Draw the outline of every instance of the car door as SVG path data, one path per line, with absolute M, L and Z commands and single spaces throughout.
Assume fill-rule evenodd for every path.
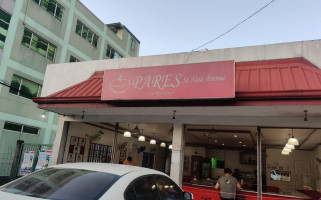
M 125 200 L 160 200 L 155 181 L 153 175 L 146 175 L 148 176 L 143 176 L 134 180 L 127 188 L 124 193 L 124 196 Z
M 164 200 L 179 200 L 183 199 L 183 192 L 180 188 L 180 187 L 176 185 L 176 183 L 169 178 L 165 176 L 161 175 L 154 175 L 156 183 L 159 193 L 161 199 Z

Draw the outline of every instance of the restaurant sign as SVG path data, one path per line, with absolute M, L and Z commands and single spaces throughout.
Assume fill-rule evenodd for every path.
M 235 98 L 235 65 L 234 61 L 221 61 L 219 62 L 214 62 L 176 65 L 152 67 L 117 69 L 105 70 L 104 72 L 102 93 L 101 100 L 145 100 L 174 99 L 201 99 L 224 98 Z

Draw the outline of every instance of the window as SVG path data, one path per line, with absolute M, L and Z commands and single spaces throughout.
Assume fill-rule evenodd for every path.
M 11 17 L 12 16 L 1 9 L 0 10 L 0 48 L 3 48 L 4 46 L 5 41 L 7 34 L 8 29 Z
M 106 56 L 111 59 L 118 58 L 123 58 L 123 56 L 115 50 L 109 45 L 107 45 L 107 47 Z
M 60 20 L 61 20 L 64 8 L 58 3 L 54 0 L 32 0 L 40 6 L 45 10 L 51 14 L 56 18 Z
M 72 56 L 70 56 L 70 58 L 69 62 L 79 62 L 81 61 L 76 58 Z
M 41 93 L 42 85 L 39 84 L 23 78 L 16 75 L 13 75 L 11 83 L 9 92 L 16 95 L 31 99 L 31 98 L 35 97 L 39 97 Z
M 179 200 L 182 199 L 183 195 L 183 193 L 179 187 L 171 180 L 168 178 L 164 176 L 157 175 L 155 177 L 157 185 L 160 195 L 161 199 L 175 200 Z
M 75 32 L 80 36 L 86 40 L 95 47 L 97 46 L 98 38 L 98 36 L 91 30 L 87 27 L 81 22 L 78 19 L 77 21 L 76 30 Z
M 120 177 L 119 175 L 101 172 L 86 170 L 79 169 L 57 168 L 48 168 L 36 172 L 28 176 L 23 177 L 17 180 L 13 183 L 10 183 L 1 188 L 1 192 L 12 193 L 21 195 L 26 196 L 39 198 L 43 199 L 70 200 L 96 200 L 100 198 Z
M 55 46 L 41 37 L 37 35 L 31 31 L 29 29 L 25 28 L 23 37 L 22 41 L 22 45 L 23 45 L 45 57 L 53 61 L 54 59 L 56 48 L 56 46 Z
M 141 178 L 134 181 L 133 184 L 134 189 L 136 193 L 136 196 L 137 200 L 148 200 L 152 199 L 155 200 L 159 200 L 158 192 L 156 186 L 153 176 L 147 176 L 142 178 Z
M 2 128 L 7 130 L 25 133 L 37 135 L 39 131 L 40 128 L 28 126 L 27 125 L 12 123 L 13 122 L 8 122 L 6 121 L 4 125 L 4 128 Z
M 132 37 L 131 42 L 131 49 L 135 49 L 135 44 L 136 42 Z

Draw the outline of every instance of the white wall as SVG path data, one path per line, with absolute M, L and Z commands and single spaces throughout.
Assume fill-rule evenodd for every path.
M 191 176 L 191 162 L 192 156 L 200 156 L 204 158 L 206 157 L 206 151 L 205 147 L 197 147 L 185 146 L 184 152 L 184 156 L 188 156 L 189 158 L 189 162 L 188 166 L 189 166 L 187 171 L 183 171 L 183 176 Z
M 294 189 L 295 187 L 295 179 L 301 177 L 296 176 L 295 173 L 295 162 L 298 161 L 302 161 L 307 163 L 311 163 L 312 159 L 312 151 L 309 151 L 295 150 L 290 153 L 290 155 L 281 155 L 281 149 L 267 149 L 266 152 L 266 165 L 272 167 L 266 169 L 267 185 L 272 186 L 274 186 L 286 188 L 290 188 Z M 291 173 L 291 181 L 289 182 L 271 180 L 270 177 L 270 171 L 271 171 L 274 166 L 279 171 L 280 167 L 285 171 L 290 171 Z M 315 182 L 311 178 L 312 188 Z M 311 176 L 313 179 L 313 172 L 311 169 Z

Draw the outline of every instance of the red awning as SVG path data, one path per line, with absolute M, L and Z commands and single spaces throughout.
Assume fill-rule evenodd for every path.
M 292 59 L 286 59 L 261 61 L 241 62 L 237 62 L 235 68 L 235 85 L 236 91 L 234 102 L 245 100 L 295 100 L 320 100 L 321 96 L 321 70 L 303 58 L 290 58 Z M 103 72 L 99 71 L 94 73 L 89 79 L 60 91 L 46 97 L 33 98 L 34 102 L 39 104 L 90 103 L 102 103 L 101 97 L 103 78 Z M 112 106 L 117 106 L 117 102 L 107 102 Z M 222 102 L 222 100 L 216 100 L 203 100 L 207 102 L 211 101 Z

